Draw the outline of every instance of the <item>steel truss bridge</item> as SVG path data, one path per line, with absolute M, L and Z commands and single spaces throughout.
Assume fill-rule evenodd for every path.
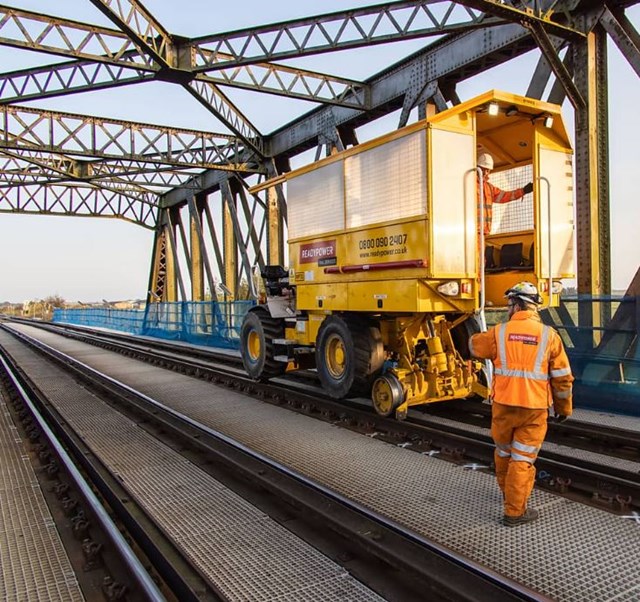
M 611 293 L 607 76 L 607 38 L 612 41 L 640 77 L 640 37 L 625 12 L 636 0 L 460 0 L 404 0 L 188 39 L 173 34 L 139 0 L 89 0 L 113 25 L 106 27 L 0 5 L 0 45 L 63 57 L 45 66 L 0 74 L 0 212 L 118 217 L 155 231 L 148 301 L 202 300 L 219 283 L 232 300 L 244 280 L 249 281 L 256 266 L 283 263 L 287 199 L 278 187 L 250 195 L 248 187 L 289 170 L 291 158 L 316 148 L 316 158 L 358 143 L 357 127 L 399 110 L 398 128 L 407 124 L 412 110 L 424 118 L 428 103 L 438 111 L 458 102 L 457 84 L 535 49 L 540 55 L 525 95 L 554 102 L 571 101 L 575 118 L 578 293 L 607 295 Z M 101 116 L 27 108 L 23 102 L 154 81 L 169 82 L 186 90 L 220 122 L 220 133 L 124 121 Z M 422 49 L 362 81 L 286 66 L 288 60 L 412 39 L 425 40 Z M 314 101 L 318 107 L 267 134 L 258 130 L 224 92 L 230 88 Z M 589 324 L 599 320 L 585 308 L 580 319 Z

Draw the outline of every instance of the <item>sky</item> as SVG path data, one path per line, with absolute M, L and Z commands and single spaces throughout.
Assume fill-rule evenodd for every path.
M 93 301 L 144 298 L 148 287 L 153 236 L 151 231 L 120 220 L 36 215 L 0 214 L 0 301 L 21 302 L 57 294 L 68 301 Z M 613 43 L 609 42 L 609 102 L 612 289 L 625 290 L 640 265 L 640 203 L 636 198 L 640 185 L 640 162 L 637 141 L 640 136 L 640 81 Z M 225 129 L 181 87 L 164 83 L 152 83 L 23 103 L 34 107 L 217 132 Z M 245 0 L 237 11 L 219 8 L 209 0 L 189 0 L 177 4 L 174 0 L 145 0 L 144 4 L 171 33 L 192 37 L 375 4 L 375 0 L 281 0 L 274 2 Z M 426 41 L 416 40 L 288 61 L 289 65 L 355 79 L 365 79 L 422 47 Z M 224 91 L 264 135 L 315 107 L 315 103 L 228 89 Z M 524 95 L 539 56 L 537 50 L 457 85 L 457 94 L 463 101 L 493 88 Z M 45 0 L 4 0 L 2 4 L 99 25 L 113 27 L 88 0 L 55 3 Z M 0 46 L 0 63 L 3 72 L 57 62 L 61 58 Z M 359 141 L 396 129 L 398 115 L 389 116 L 357 130 Z M 640 5 L 626 11 L 635 28 L 640 30 Z M 564 103 L 565 120 L 571 131 L 573 117 L 569 103 Z

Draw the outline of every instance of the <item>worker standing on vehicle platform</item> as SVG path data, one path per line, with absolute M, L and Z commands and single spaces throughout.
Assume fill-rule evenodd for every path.
M 494 454 L 496 477 L 504 499 L 503 525 L 515 526 L 531 522 L 538 518 L 538 511 L 526 506 L 533 488 L 536 474 L 534 463 L 547 431 L 549 408 L 553 405 L 556 422 L 563 422 L 572 414 L 572 383 L 574 379 L 561 338 L 553 328 L 542 324 L 538 311 L 541 300 L 536 287 L 531 282 L 521 282 L 506 291 L 509 321 L 495 326 L 486 332 L 473 335 L 469 343 L 471 355 L 494 361 L 494 379 L 492 385 L 492 420 L 491 433 L 496 447 Z
M 489 182 L 490 174 L 494 167 L 493 157 L 487 153 L 483 153 L 478 156 L 477 165 L 482 171 L 482 201 L 483 207 L 481 206 L 480 189 L 480 183 L 478 180 L 478 200 L 477 204 L 478 208 L 478 214 L 477 223 L 480 230 L 481 218 L 481 211 L 484 210 L 484 232 L 485 236 L 491 233 L 492 217 L 492 207 L 493 203 L 506 203 L 520 199 L 526 194 L 532 192 L 534 186 L 531 182 L 527 184 L 522 188 L 518 188 L 512 191 L 503 191 Z

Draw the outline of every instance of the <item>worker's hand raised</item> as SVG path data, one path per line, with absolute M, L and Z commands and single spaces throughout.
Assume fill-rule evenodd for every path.
M 531 193 L 533 190 L 533 184 L 534 183 L 530 182 L 523 187 L 523 191 L 525 195 Z

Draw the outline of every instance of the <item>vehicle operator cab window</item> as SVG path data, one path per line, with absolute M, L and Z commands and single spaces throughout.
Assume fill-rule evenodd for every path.
M 533 193 L 526 193 L 522 198 L 506 203 L 494 203 L 492 207 L 492 218 L 490 232 L 485 235 L 485 270 L 487 274 L 503 272 L 509 270 L 524 272 L 533 271 L 534 253 L 534 208 Z M 492 184 L 502 190 L 510 191 L 523 188 L 533 180 L 532 165 L 527 165 L 492 173 L 490 180 Z

